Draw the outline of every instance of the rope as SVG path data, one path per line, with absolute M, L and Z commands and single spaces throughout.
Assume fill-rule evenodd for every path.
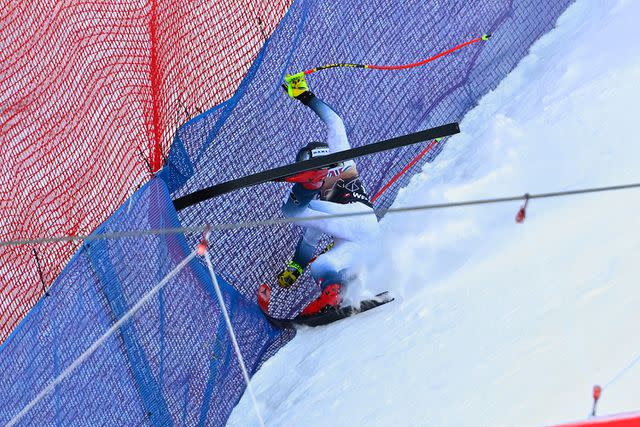
M 640 362 L 640 355 L 638 355 L 633 361 L 619 372 L 601 388 L 604 390 L 616 382 L 623 377 L 623 376 Z
M 43 293 L 45 296 L 49 296 L 49 294 L 47 291 L 44 278 L 42 269 L 39 257 L 37 252 L 35 248 L 31 248 L 35 258 L 40 280 L 42 285 Z
M 213 267 L 209 253 L 205 248 L 204 256 L 215 290 L 226 324 L 239 364 L 241 368 L 246 385 L 258 420 L 261 427 L 265 427 L 263 419 L 259 410 L 256 398 L 251 384 L 249 375 L 239 346 L 236 337 L 229 315 L 227 311 L 219 285 Z
M 127 231 L 101 234 L 62 236 L 32 239 L 0 241 L 0 247 L 7 246 L 29 245 L 55 242 L 88 241 L 103 239 L 121 238 L 158 235 L 197 233 L 202 233 L 209 229 L 218 231 L 279 225 L 299 222 L 368 215 L 374 215 L 370 212 L 356 212 L 343 214 L 321 215 L 304 218 L 283 218 L 233 223 L 224 223 L 207 226 L 201 226 Z M 640 188 L 640 183 L 582 189 L 536 194 L 528 194 L 515 196 L 436 204 L 421 205 L 398 208 L 379 209 L 374 213 L 380 216 L 388 214 L 451 208 L 458 207 L 502 203 L 516 201 L 537 199 L 561 197 L 575 195 L 622 190 Z
M 112 335 L 140 309 L 145 304 L 154 296 L 176 275 L 198 254 L 195 250 L 189 255 L 162 279 L 162 281 L 149 291 L 124 315 L 115 323 L 97 340 L 77 358 L 57 377 L 50 383 L 32 400 L 17 414 L 9 421 L 6 427 L 10 427 L 16 425 L 28 412 L 31 409 L 52 391 L 59 384 L 66 378 L 89 357 Z

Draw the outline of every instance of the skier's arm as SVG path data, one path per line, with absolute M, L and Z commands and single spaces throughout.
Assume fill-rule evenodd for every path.
M 304 71 L 293 75 L 286 75 L 285 82 L 282 86 L 291 98 L 296 99 L 313 110 L 328 127 L 327 143 L 331 152 L 337 152 L 346 150 L 350 148 L 344 124 L 341 118 L 330 106 L 320 99 L 316 97 L 314 93 L 310 91 L 306 81 Z
M 327 143 L 331 152 L 335 152 L 347 150 L 351 148 L 348 140 L 344 123 L 340 116 L 327 104 L 312 93 L 309 92 L 308 96 L 304 97 L 301 101 L 315 112 L 326 125 L 328 129 L 327 138 Z
M 335 238 L 350 241 L 359 240 L 364 236 L 370 234 L 372 230 L 377 229 L 377 219 L 371 208 L 361 203 L 341 204 L 319 200 L 314 200 L 320 191 L 307 189 L 301 184 L 297 183 L 291 189 L 282 206 L 282 212 L 286 217 L 299 219 L 298 225 L 320 234 L 327 234 Z M 371 215 L 339 217 L 334 215 L 360 213 L 371 213 Z
M 377 232 L 378 228 L 377 219 L 373 210 L 367 205 L 360 203 L 341 204 L 322 200 L 312 200 L 303 207 L 294 203 L 286 203 L 282 209 L 286 217 L 299 219 L 296 223 L 302 227 L 315 230 L 320 233 L 329 235 L 337 239 L 352 241 L 362 240 L 366 236 L 370 236 Z M 296 184 L 294 188 L 300 185 Z

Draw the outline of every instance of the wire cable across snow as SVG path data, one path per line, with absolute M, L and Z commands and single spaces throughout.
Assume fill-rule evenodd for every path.
M 90 235 L 61 236 L 19 240 L 0 241 L 0 247 L 5 246 L 28 245 L 41 243 L 71 241 L 85 241 L 155 235 L 202 233 L 209 229 L 220 231 L 255 227 L 272 226 L 305 221 L 324 220 L 328 219 L 369 215 L 374 215 L 368 211 L 343 214 L 321 215 L 304 218 L 282 218 L 232 223 L 225 223 L 192 227 L 185 227 L 144 230 L 138 230 Z M 375 211 L 375 215 L 382 216 L 388 214 L 439 209 L 510 202 L 517 201 L 561 197 L 584 194 L 633 189 L 640 188 L 640 183 L 602 187 L 598 187 L 536 194 L 528 194 L 515 196 L 433 204 L 419 205 L 397 208 L 379 209 Z

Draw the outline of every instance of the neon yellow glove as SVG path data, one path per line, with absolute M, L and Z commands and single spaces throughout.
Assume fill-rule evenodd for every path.
M 296 98 L 303 93 L 309 90 L 308 85 L 306 81 L 304 72 L 300 72 L 292 75 L 287 74 L 285 77 L 285 83 L 286 81 L 288 95 L 292 98 Z

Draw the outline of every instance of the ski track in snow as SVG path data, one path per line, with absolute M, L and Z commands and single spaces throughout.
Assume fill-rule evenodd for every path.
M 267 426 L 538 426 L 585 418 L 591 410 L 591 388 L 596 382 L 604 386 L 640 354 L 640 339 L 636 338 L 640 301 L 640 190 L 625 191 L 530 201 L 524 226 L 513 221 L 520 204 L 500 204 L 387 216 L 382 222 L 384 248 L 367 255 L 370 267 L 363 280 L 371 292 L 390 288 L 398 298 L 396 302 L 327 327 L 301 329 L 296 338 L 263 366 L 252 381 Z M 640 15 L 640 2 L 578 0 L 560 18 L 556 28 L 536 42 L 530 53 L 496 90 L 486 95 L 461 123 L 462 133 L 450 140 L 442 154 L 400 192 L 394 207 L 640 182 L 640 144 L 637 134 L 640 69 L 640 50 L 635 25 Z M 640 409 L 640 364 L 604 390 L 598 406 L 599 415 Z M 228 426 L 257 426 L 249 398 L 245 395 L 230 418 Z

